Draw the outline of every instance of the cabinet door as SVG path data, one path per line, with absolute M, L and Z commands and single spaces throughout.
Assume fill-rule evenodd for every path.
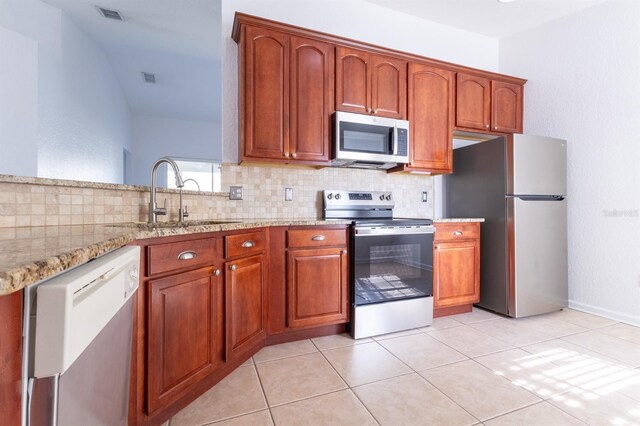
M 375 115 L 399 119 L 406 119 L 406 104 L 407 100 L 406 91 L 407 69 L 407 62 L 402 60 L 381 56 L 371 55 L 371 109 L 370 113 Z
M 187 393 L 192 386 L 209 375 L 222 363 L 223 328 L 222 284 L 217 276 L 213 275 L 212 267 L 202 269 L 148 282 L 147 319 L 148 329 L 147 352 L 147 391 L 146 396 L 147 412 L 150 414 L 168 405 Z
M 289 104 L 289 37 L 284 34 L 261 28 L 247 27 L 244 36 L 244 62 L 241 68 L 240 80 L 243 84 L 244 90 L 243 102 L 241 106 L 241 118 L 244 132 L 241 136 L 243 157 L 274 159 L 283 159 L 288 152 Z
M 368 115 L 371 103 L 370 96 L 371 79 L 370 70 L 370 57 L 369 53 L 359 50 L 342 47 L 336 47 L 336 110 L 366 114 Z
M 258 255 L 225 263 L 226 317 L 226 357 L 227 361 L 262 341 L 265 337 L 265 322 L 263 318 L 265 272 L 264 255 Z
M 440 172 L 452 172 L 452 139 L 454 100 L 454 73 L 450 71 L 419 64 L 411 63 L 409 67 L 409 112 L 411 149 L 410 167 Z
M 434 245 L 434 307 L 445 307 L 478 302 L 479 298 L 480 279 L 479 274 L 479 240 L 474 240 L 449 243 L 438 243 Z
M 491 122 L 491 81 L 485 78 L 461 73 L 457 73 L 457 80 L 456 111 L 456 126 L 476 129 L 489 130 Z
M 509 133 L 522 133 L 523 127 L 523 87 L 519 85 L 496 81 L 492 81 L 491 85 L 492 91 L 492 115 L 491 129 L 494 131 Z
M 348 321 L 348 264 L 347 251 L 341 248 L 292 250 L 287 253 L 287 327 L 305 327 L 343 323 Z
M 290 101 L 290 157 L 298 161 L 328 162 L 330 154 L 330 140 L 331 116 L 334 106 L 334 47 L 329 44 L 298 37 L 291 36 Z

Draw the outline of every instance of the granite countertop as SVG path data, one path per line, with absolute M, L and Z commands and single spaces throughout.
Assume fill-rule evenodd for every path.
M 179 235 L 209 232 L 228 231 L 261 227 L 278 226 L 327 225 L 348 224 L 352 221 L 328 221 L 314 218 L 310 219 L 277 220 L 265 219 L 237 219 L 223 223 L 211 221 L 190 221 L 189 226 L 162 223 L 157 226 L 140 223 L 109 224 L 0 228 L 0 296 L 9 294 L 66 270 L 87 262 L 103 254 L 121 247 L 134 240 Z
M 483 218 L 441 218 L 439 219 L 434 219 L 433 222 L 436 223 L 456 223 L 475 222 L 483 222 L 486 220 Z

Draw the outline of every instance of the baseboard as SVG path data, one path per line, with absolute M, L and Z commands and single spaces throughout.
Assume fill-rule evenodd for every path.
M 619 312 L 613 311 L 603 308 L 571 300 L 569 300 L 568 304 L 569 308 L 584 312 L 593 314 L 597 315 L 621 322 L 640 327 L 640 316 L 635 316 L 623 314 Z

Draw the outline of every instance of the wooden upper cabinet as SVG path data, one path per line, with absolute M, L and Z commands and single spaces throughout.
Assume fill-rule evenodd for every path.
M 334 47 L 329 44 L 299 37 L 292 36 L 290 42 L 291 46 L 290 89 L 290 121 L 289 154 L 290 158 L 300 161 L 304 160 L 321 162 L 330 160 L 331 124 L 331 117 L 334 107 Z
M 371 108 L 374 115 L 400 119 L 406 119 L 406 98 L 407 62 L 399 59 L 375 55 L 371 55 Z
M 406 119 L 406 88 L 407 62 L 400 59 L 378 55 L 360 50 L 338 46 L 336 50 L 336 110 L 366 114 L 372 114 L 380 116 L 401 119 Z
M 523 87 L 519 85 L 497 81 L 492 81 L 491 85 L 492 97 L 492 112 L 491 129 L 494 131 L 509 133 L 522 133 L 523 129 Z
M 456 125 L 460 127 L 465 127 L 484 130 L 489 130 L 491 122 L 491 80 L 477 76 L 460 73 L 457 74 L 456 117 Z
M 213 274 L 213 268 L 209 267 L 194 271 L 183 273 L 148 282 L 148 312 L 147 369 L 148 373 L 146 399 L 147 412 L 152 413 L 167 406 L 186 394 L 192 386 L 206 377 L 222 364 L 223 334 L 223 300 L 222 283 L 219 277 Z
M 457 79 L 457 85 L 456 126 L 464 128 L 476 129 L 506 133 L 521 133 L 523 129 L 523 86 L 518 84 L 504 82 L 458 72 Z
M 243 37 L 243 63 L 241 70 L 240 82 L 245 90 L 241 110 L 241 123 L 243 132 L 240 137 L 245 141 L 241 144 L 243 157 L 266 159 L 284 159 L 288 143 L 289 131 L 289 37 L 285 34 L 257 27 L 246 27 Z
M 370 72 L 369 53 L 358 50 L 342 47 L 336 47 L 336 110 L 358 113 L 368 114 L 371 102 L 370 97 Z
M 433 172 L 444 173 L 450 173 L 452 169 L 452 136 L 454 109 L 455 72 L 415 63 L 409 63 L 409 82 L 408 86 L 410 134 L 410 169 L 421 169 Z
M 334 86 L 335 54 L 333 45 L 318 41 L 257 27 L 247 26 L 243 35 L 240 82 L 244 90 L 241 108 L 241 133 L 240 140 L 242 160 L 275 160 L 283 162 L 304 162 L 314 164 L 322 164 L 330 162 L 330 121 L 334 106 Z

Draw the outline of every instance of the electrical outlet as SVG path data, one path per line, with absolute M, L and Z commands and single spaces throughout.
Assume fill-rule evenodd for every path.
M 293 199 L 293 189 L 291 188 L 285 188 L 285 201 L 292 201 Z
M 242 200 L 243 198 L 243 187 L 241 186 L 230 186 L 229 197 L 230 200 Z
M 427 191 L 423 191 L 422 193 L 422 197 L 421 198 L 423 203 L 426 203 L 428 200 L 428 193 Z

